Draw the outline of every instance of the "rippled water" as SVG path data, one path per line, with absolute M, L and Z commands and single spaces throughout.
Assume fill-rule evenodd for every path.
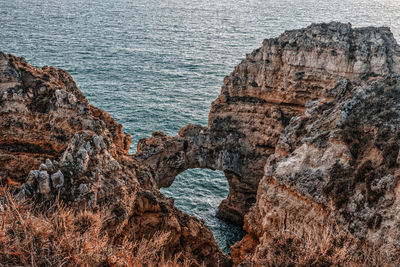
M 24 57 L 34 65 L 53 65 L 68 70 L 91 103 L 107 111 L 123 125 L 125 131 L 131 133 L 133 140 L 132 149 L 133 153 L 138 139 L 148 136 L 155 130 L 162 130 L 171 135 L 175 135 L 179 128 L 189 123 L 206 124 L 210 105 L 219 93 L 223 78 L 243 59 L 245 54 L 260 46 L 263 39 L 277 36 L 285 30 L 304 27 L 313 22 L 327 22 L 334 20 L 351 23 L 356 26 L 377 25 L 390 26 L 398 41 L 400 36 L 400 0 L 333 0 L 329 1 L 313 0 L 189 0 L 60 0 L 0 0 L 0 50 Z M 217 206 L 228 193 L 227 183 L 222 173 L 203 170 L 188 170 L 179 176 L 171 187 L 162 191 L 169 196 L 174 196 L 176 205 L 184 211 L 203 218 L 213 231 L 218 243 L 227 251 L 230 244 L 242 235 L 239 230 L 216 219 L 214 215 Z

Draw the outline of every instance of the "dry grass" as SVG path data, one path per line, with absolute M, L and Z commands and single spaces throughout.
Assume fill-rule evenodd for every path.
M 278 233 L 272 238 L 271 247 L 266 251 L 259 251 L 263 258 L 259 261 L 272 266 L 336 266 L 349 265 L 355 260 L 351 259 L 355 249 L 353 240 L 349 239 L 349 236 L 340 230 L 327 225 L 325 229 L 315 225 L 310 225 L 304 228 L 300 231 L 290 226 L 286 229 Z
M 355 266 L 393 266 L 394 261 L 388 256 L 387 249 L 381 248 L 374 248 L 356 238 L 350 233 L 331 221 L 308 222 L 301 222 L 293 223 L 281 228 L 280 231 L 274 231 L 272 236 L 264 236 L 266 245 L 258 247 L 254 257 L 250 261 L 253 266 Z
M 45 209 L 36 206 L 31 203 L 18 203 L 7 189 L 0 188 L 0 266 L 140 266 L 192 266 L 197 264 L 178 253 L 172 258 L 167 258 L 165 252 L 166 245 L 170 238 L 170 232 L 158 232 L 148 239 L 134 240 L 125 239 L 114 242 L 103 228 L 106 221 L 106 212 L 81 211 L 77 212 L 57 202 L 52 207 Z M 333 223 L 328 221 L 310 221 L 298 220 L 279 226 L 268 235 L 264 236 L 264 244 L 257 248 L 253 258 L 249 260 L 251 266 L 393 266 L 388 253 L 382 253 L 382 248 L 378 249 L 367 246 Z
M 170 233 L 158 232 L 149 239 L 131 241 L 123 240 L 116 245 L 102 228 L 105 217 L 103 212 L 82 211 L 76 212 L 59 203 L 44 211 L 30 203 L 18 203 L 6 189 L 0 188 L 0 266 L 111 266 L 190 266 L 192 262 L 179 255 L 171 259 L 167 259 L 164 254 L 164 245 L 168 241 Z

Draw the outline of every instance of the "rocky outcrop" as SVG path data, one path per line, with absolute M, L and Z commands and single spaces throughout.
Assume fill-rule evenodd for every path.
M 263 170 L 267 157 L 273 153 L 281 132 L 288 124 L 291 118 L 304 113 L 306 104 L 309 100 L 324 96 L 339 80 L 346 78 L 355 83 L 367 82 L 380 76 L 400 71 L 400 55 L 393 36 L 388 29 L 365 28 L 361 29 L 352 29 L 350 24 L 331 23 L 315 25 L 300 30 L 288 31 L 277 38 L 265 40 L 261 48 L 257 49 L 247 56 L 224 81 L 220 96 L 213 102 L 209 116 L 209 128 L 215 135 L 219 143 L 227 143 L 224 147 L 236 148 L 233 154 L 242 165 L 234 170 L 232 175 L 226 177 L 232 185 L 228 198 L 220 207 L 220 212 L 228 214 L 240 204 L 243 216 L 254 199 L 248 196 L 255 196 L 259 180 L 263 175 Z M 237 137 L 229 139 L 230 134 Z M 247 198 L 238 197 L 245 194 Z
M 0 150 L 0 168 L 2 177 L 11 177 L 18 181 L 24 181 L 28 172 L 36 168 L 47 159 L 56 159 L 61 155 L 68 145 L 68 141 L 78 132 L 85 129 L 93 129 L 93 133 L 107 136 L 117 151 L 127 152 L 130 145 L 130 136 L 123 134 L 121 125 L 115 122 L 110 115 L 99 109 L 89 105 L 82 93 L 77 88 L 75 83 L 66 71 L 52 67 L 35 68 L 29 65 L 24 59 L 0 53 L 0 111 L 1 115 Z
M 249 54 L 224 81 L 220 96 L 212 104 L 207 128 L 193 125 L 182 128 L 178 136 L 169 137 L 160 132 L 154 133 L 152 138 L 140 140 L 137 155 L 152 171 L 160 187 L 169 186 L 177 174 L 189 168 L 211 168 L 225 171 L 230 187 L 229 197 L 219 206 L 219 216 L 239 224 L 256 199 L 257 202 L 243 222 L 248 235 L 232 247 L 232 256 L 235 264 L 286 264 L 292 260 L 291 264 L 367 264 L 366 253 L 397 255 L 398 230 L 397 226 L 398 148 L 397 104 L 398 76 L 400 72 L 400 49 L 388 28 L 352 28 L 351 24 L 334 23 L 315 24 L 303 29 L 285 32 L 280 37 L 264 40 L 262 47 Z M 297 248 L 312 246 L 318 247 L 312 253 Z M 284 236 L 287 232 L 302 233 L 303 237 Z M 399 259 L 394 257 L 382 257 L 392 263 Z M 329 244 L 328 248 L 322 248 L 317 244 Z M 367 252 L 372 246 L 377 252 Z M 311 244 L 304 244 L 305 240 L 312 240 Z M 289 252 L 285 257 L 275 258 Z M 316 236 L 327 238 L 317 240 Z
M 245 228 L 248 233 L 247 239 L 253 239 L 253 246 L 248 253 L 239 252 L 247 246 L 243 243 L 244 247 L 239 243 L 234 246 L 240 258 L 253 263 L 272 256 L 267 253 L 275 250 L 273 238 L 290 224 L 293 232 L 302 233 L 310 225 L 321 229 L 333 223 L 340 229 L 347 232 L 347 239 L 355 237 L 384 254 L 387 261 L 393 263 L 398 262 L 400 233 L 398 212 L 399 208 L 399 189 L 400 171 L 399 150 L 400 76 L 393 75 L 374 82 L 369 85 L 352 88 L 351 92 L 347 91 L 341 82 L 332 91 L 336 96 L 333 100 L 321 99 L 309 103 L 307 111 L 304 115 L 293 118 L 280 137 L 275 154 L 271 155 L 265 167 L 265 175 L 259 184 L 257 202 L 246 218 Z M 357 258 L 354 253 L 351 260 L 359 263 L 366 259 Z M 335 90 L 342 85 L 342 90 Z
M 131 140 L 129 135 L 124 134 L 121 126 L 107 113 L 90 105 L 66 71 L 50 67 L 39 68 L 29 65 L 24 59 L 0 53 L 0 112 L 1 116 L 0 151 L 0 166 L 2 183 L 23 183 L 16 193 L 19 200 L 29 199 L 35 201 L 44 210 L 55 202 L 63 202 L 78 213 L 85 210 L 99 213 L 104 219 L 100 228 L 109 239 L 109 246 L 121 246 L 120 240 L 133 243 L 153 236 L 160 232 L 169 234 L 161 250 L 164 258 L 173 259 L 181 257 L 192 260 L 194 264 L 203 264 L 213 267 L 217 261 L 222 267 L 230 264 L 230 258 L 222 252 L 216 243 L 210 230 L 197 218 L 184 214 L 174 207 L 173 200 L 165 198 L 157 188 L 150 169 L 133 158 L 128 153 Z M 0 203 L 5 201 L 1 196 Z
M 219 140 L 212 129 L 205 128 L 199 125 L 189 125 L 182 128 L 177 136 L 173 137 L 169 137 L 161 132 L 154 132 L 152 137 L 148 139 L 141 139 L 138 143 L 138 148 L 134 158 L 144 165 L 149 167 L 159 187 L 167 187 L 171 185 L 178 174 L 190 168 L 208 168 L 214 170 L 223 170 L 228 179 L 230 192 L 235 191 L 228 198 L 229 203 L 236 205 L 227 209 L 223 208 L 226 204 L 227 199 L 221 203 L 219 211 L 217 215 L 227 221 L 238 224 L 242 224 L 243 220 L 243 215 L 250 207 L 255 200 L 255 195 L 250 192 L 255 190 L 245 183 L 241 183 L 236 173 L 242 173 L 243 167 L 248 165 L 253 158 L 240 158 L 239 153 L 241 146 L 230 146 L 238 137 L 234 133 L 230 133 L 226 140 Z
M 331 264 L 367 264 L 366 253 L 367 248 L 361 246 L 358 239 L 376 250 L 372 254 L 390 264 L 398 262 L 398 189 L 399 175 L 398 148 L 399 79 L 400 49 L 389 30 L 384 28 L 371 28 L 351 29 L 349 25 L 333 23 L 311 26 L 303 30 L 287 32 L 280 37 L 292 36 L 288 43 L 306 40 L 318 53 L 311 54 L 299 52 L 292 60 L 308 67 L 299 82 L 293 75 L 288 81 L 295 87 L 299 88 L 303 78 L 318 71 L 317 77 L 325 77 L 317 90 L 310 89 L 310 98 L 303 98 L 302 93 L 295 101 L 301 101 L 301 107 L 306 107 L 305 114 L 293 116 L 275 141 L 274 153 L 269 156 L 264 167 L 264 176 L 258 187 L 257 202 L 245 219 L 245 229 L 249 234 L 232 248 L 232 255 L 236 263 L 278 263 L 275 256 L 292 248 L 292 252 L 286 255 L 285 262 L 295 264 L 324 264 L 322 253 L 313 256 L 305 255 L 311 251 L 300 251 L 295 249 L 306 245 L 307 240 L 314 238 L 314 246 L 318 242 L 331 243 L 330 253 L 338 259 L 344 255 L 339 262 L 327 262 Z M 285 231 L 304 235 L 297 245 L 293 236 L 288 239 L 292 244 L 284 244 L 287 249 L 282 249 Z M 345 240 L 354 242 L 341 247 L 346 254 L 337 252 L 339 240 L 344 235 Z M 317 235 L 330 237 L 324 240 L 315 240 Z M 299 261 L 303 257 L 311 257 L 311 262 Z M 289 99 L 300 95 L 294 90 Z M 334 228 L 329 235 L 323 229 Z M 343 47 L 342 52 L 338 52 L 339 43 Z M 312 237 L 306 235 L 313 232 Z
M 275 153 L 275 147 L 282 133 L 292 118 L 304 114 L 307 102 L 313 99 L 322 97 L 333 99 L 330 91 L 339 81 L 346 79 L 347 83 L 345 87 L 367 84 L 386 75 L 400 72 L 400 52 L 392 34 L 388 28 L 352 28 L 350 24 L 330 23 L 313 25 L 304 29 L 288 31 L 279 37 L 265 40 L 261 48 L 255 50 L 245 58 L 224 81 L 220 96 L 212 103 L 207 129 L 196 126 L 184 127 L 177 137 L 167 137 L 161 133 L 156 133 L 150 140 L 142 140 L 138 146 L 140 157 L 145 158 L 157 178 L 159 186 L 169 186 L 177 174 L 189 168 L 207 168 L 223 170 L 228 180 L 230 189 L 228 198 L 221 203 L 218 214 L 223 218 L 241 224 L 244 216 L 255 201 L 258 184 L 264 172 L 264 166 L 269 156 Z
M 137 240 L 148 237 L 161 230 L 171 233 L 163 253 L 169 257 L 183 254 L 197 263 L 213 266 L 217 263 L 229 266 L 230 260 L 217 246 L 210 232 L 200 220 L 182 213 L 173 206 L 173 201 L 161 195 L 157 188 L 170 186 L 178 174 L 190 168 L 207 168 L 224 171 L 229 184 L 229 197 L 220 204 L 218 217 L 243 225 L 248 234 L 231 248 L 234 265 L 307 265 L 392 264 L 399 261 L 399 166 L 400 49 L 388 28 L 352 28 L 350 24 L 334 23 L 315 24 L 303 29 L 284 32 L 280 37 L 265 40 L 260 48 L 253 51 L 225 78 L 220 95 L 212 104 L 207 127 L 189 125 L 182 128 L 177 136 L 170 137 L 161 132 L 154 132 L 152 137 L 139 140 L 136 155 L 128 155 L 130 138 L 108 114 L 89 105 L 66 72 L 52 67 L 37 68 L 29 65 L 21 58 L 0 54 L 0 110 L 1 114 L 0 169 L 3 182 L 13 180 L 24 183 L 18 190 L 18 199 L 32 199 L 38 203 L 52 204 L 57 198 L 75 209 L 99 210 L 107 215 L 102 228 L 110 237 L 110 245 L 123 240 Z

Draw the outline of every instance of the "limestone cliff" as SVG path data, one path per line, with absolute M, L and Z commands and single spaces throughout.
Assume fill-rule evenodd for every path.
M 384 257 L 386 262 L 393 264 L 399 261 L 399 239 L 400 235 L 399 220 L 399 187 L 400 173 L 399 148 L 400 76 L 392 75 L 365 86 L 354 87 L 350 93 L 341 81 L 331 92 L 337 96 L 332 100 L 320 99 L 310 103 L 305 114 L 293 118 L 280 136 L 275 154 L 271 155 L 265 167 L 265 175 L 258 187 L 257 202 L 245 219 L 245 228 L 248 233 L 247 238 L 235 245 L 236 261 L 255 262 L 270 262 L 277 250 L 275 242 L 283 240 L 282 232 L 289 231 L 299 234 L 312 231 L 323 235 L 323 231 L 333 226 L 329 239 L 320 241 L 336 243 L 336 234 L 347 240 L 354 240 L 353 244 L 347 244 L 339 248 L 345 250 L 346 246 L 353 246 L 356 253 L 347 253 L 343 263 L 350 262 L 359 264 L 366 261 L 366 255 L 356 255 L 367 250 L 356 239 L 375 250 L 372 254 L 380 260 Z M 339 254 L 335 247 L 330 252 Z M 288 255 L 288 261 L 297 261 Z
M 400 71 L 400 49 L 388 28 L 352 28 L 351 24 L 334 23 L 315 24 L 303 29 L 284 32 L 280 37 L 265 40 L 260 48 L 248 55 L 224 81 L 220 95 L 212 104 L 207 127 L 189 125 L 181 129 L 178 136 L 171 137 L 157 131 L 151 138 L 139 141 L 137 155 L 152 171 L 159 187 L 169 186 L 177 174 L 189 168 L 211 168 L 225 171 L 230 187 L 229 197 L 220 204 L 218 216 L 239 224 L 254 202 L 257 202 L 243 222 L 248 236 L 232 247 L 232 256 L 235 263 L 272 265 L 291 264 L 363 264 L 371 263 L 366 255 L 376 255 L 376 262 L 382 257 L 392 263 L 396 262 L 398 235 L 397 201 L 398 189 L 398 109 L 397 105 L 398 75 Z M 298 249 L 314 245 L 315 251 Z M 328 244 L 324 249 L 317 244 Z M 377 251 L 370 252 L 371 246 Z M 290 232 L 296 234 L 286 236 Z
M 65 71 L 50 67 L 38 68 L 31 66 L 21 58 L 0 54 L 0 111 L 1 115 L 0 150 L 0 175 L 5 183 L 10 178 L 23 184 L 15 190 L 16 199 L 31 200 L 45 208 L 60 200 L 76 210 L 92 210 L 106 215 L 101 227 L 109 237 L 110 247 L 125 241 L 134 242 L 162 230 L 171 234 L 165 243 L 163 253 L 169 257 L 182 255 L 206 266 L 229 265 L 231 259 L 218 248 L 209 229 L 200 220 L 182 213 L 173 206 L 173 200 L 164 198 L 157 188 L 170 186 L 178 174 L 190 168 L 208 168 L 224 171 L 230 187 L 228 198 L 221 203 L 218 214 L 221 218 L 243 225 L 248 234 L 232 247 L 233 264 L 245 266 L 304 265 L 394 264 L 399 261 L 399 173 L 400 49 L 388 28 L 354 28 L 349 24 L 333 23 L 315 24 L 303 29 L 288 31 L 276 38 L 268 39 L 244 59 L 224 81 L 219 97 L 212 103 L 207 127 L 192 125 L 184 126 L 177 136 L 170 137 L 162 132 L 154 132 L 152 137 L 139 140 L 137 154 L 129 155 L 130 138 L 108 114 L 90 105 Z
M 230 264 L 230 258 L 222 252 L 216 243 L 210 230 L 197 218 L 184 214 L 174 207 L 172 199 L 165 198 L 156 187 L 150 170 L 127 154 L 131 140 L 129 135 L 124 134 L 121 126 L 107 113 L 90 105 L 66 71 L 50 67 L 39 68 L 29 65 L 24 59 L 0 53 L 0 175 L 3 185 L 24 183 L 15 190 L 16 199 L 22 203 L 26 200 L 32 200 L 47 213 L 52 213 L 55 218 L 66 215 L 44 210 L 52 207 L 53 203 L 64 203 L 78 215 L 82 212 L 89 211 L 103 218 L 98 227 L 102 232 L 101 236 L 107 236 L 108 252 L 123 245 L 123 241 L 133 245 L 143 239 L 150 239 L 159 233 L 166 233 L 168 237 L 161 245 L 161 252 L 166 259 L 190 259 L 195 265 L 200 264 L 211 266 L 218 262 L 222 267 Z M 18 250 L 9 254 L 0 254 L 0 261 L 5 264 L 24 264 L 22 260 L 26 256 Z M 0 193 L 0 211 L 4 230 L 6 212 L 12 208 L 11 202 Z M 93 261 L 99 264 L 110 263 L 115 256 L 104 253 L 101 259 L 94 260 L 89 257 L 87 263 Z M 10 239 L 11 245 L 16 242 L 11 225 L 2 236 Z M 49 255 L 53 247 L 47 248 L 52 243 L 50 235 L 43 245 Z M 65 259 L 68 265 L 78 264 L 72 259 Z M 0 246 L 4 252 L 6 245 L 1 238 Z M 40 255 L 40 245 L 36 244 L 36 253 Z M 40 240 L 41 235 L 31 241 Z M 43 216 L 40 212 L 33 216 Z M 85 229 L 91 229 L 90 223 Z M 21 255 L 19 259 L 14 255 Z M 57 220 L 51 223 L 57 224 Z
M 263 172 L 266 159 L 274 151 L 276 143 L 282 131 L 288 124 L 292 117 L 304 113 L 306 103 L 311 99 L 321 97 L 341 79 L 346 78 L 354 82 L 366 82 L 380 76 L 400 71 L 400 54 L 392 35 L 388 29 L 353 29 L 347 24 L 332 23 L 312 26 L 304 29 L 285 32 L 280 37 L 264 40 L 262 47 L 249 54 L 224 81 L 220 96 L 213 102 L 209 117 L 209 126 L 219 143 L 228 143 L 223 147 L 234 147 L 230 157 L 237 157 L 241 167 L 231 168 L 233 175 L 227 177 L 232 189 L 226 201 L 221 204 L 220 211 L 229 215 L 239 204 L 241 216 L 246 213 L 256 193 L 255 189 Z M 229 138 L 230 133 L 238 138 Z
M 287 41 L 276 48 L 277 39 L 265 40 L 262 49 L 254 51 L 243 63 L 248 77 L 252 77 L 248 84 L 237 90 L 254 95 L 275 81 L 272 92 L 263 96 L 267 102 L 279 102 L 274 106 L 279 108 L 287 119 L 286 124 L 271 122 L 264 129 L 276 128 L 280 124 L 279 132 L 273 137 L 267 133 L 261 136 L 274 147 L 264 167 L 264 177 L 258 185 L 257 202 L 245 219 L 245 229 L 249 234 L 231 249 L 235 263 L 262 263 L 268 265 L 280 264 L 277 255 L 287 264 L 345 264 L 367 264 L 366 254 L 369 248 L 363 247 L 363 242 L 374 249 L 374 255 L 377 261 L 384 259 L 386 264 L 399 262 L 398 196 L 399 192 L 398 132 L 399 98 L 400 49 L 388 28 L 366 28 L 354 29 L 345 24 L 331 23 L 311 26 L 302 30 L 286 32 L 278 40 Z M 313 243 L 316 247 L 322 243 L 330 243 L 329 247 L 315 252 L 299 249 Z M 261 67 L 257 56 L 269 62 L 279 62 L 271 73 L 266 64 Z M 271 54 L 279 50 L 283 52 L 279 58 L 271 61 Z M 258 91 L 251 86 L 250 81 L 261 85 Z M 318 235 L 327 237 L 318 240 Z M 336 258 L 337 262 L 327 260 Z M 329 250 L 330 256 L 324 255 Z M 264 74 L 271 78 L 266 80 Z M 231 85 L 229 79 L 225 84 Z
M 110 140 L 115 151 L 127 152 L 130 145 L 130 136 L 123 134 L 121 125 L 115 122 L 110 115 L 99 109 L 89 105 L 82 93 L 78 90 L 75 83 L 66 71 L 52 67 L 35 68 L 31 66 L 22 58 L 18 58 L 0 53 L 0 86 L 1 93 L 0 97 L 1 127 L 0 145 L 1 153 L 0 169 L 2 177 L 10 176 L 19 181 L 24 181 L 28 172 L 48 158 L 51 159 L 59 157 L 68 145 L 68 141 L 77 133 L 82 130 L 91 129 L 94 133 L 107 136 Z
M 264 166 L 269 156 L 274 153 L 276 144 L 282 132 L 293 117 L 304 114 L 307 102 L 313 99 L 323 97 L 332 98 L 328 91 L 343 79 L 349 80 L 349 86 L 365 84 L 389 74 L 400 72 L 400 53 L 397 44 L 388 28 L 367 28 L 353 29 L 350 24 L 332 23 L 313 25 L 304 29 L 288 31 L 279 37 L 265 40 L 261 48 L 255 50 L 242 61 L 224 81 L 220 96 L 212 103 L 207 129 L 196 126 L 184 127 L 177 137 L 170 138 L 158 133 L 150 139 L 139 142 L 138 149 L 141 158 L 146 158 L 161 187 L 170 185 L 177 174 L 189 168 L 207 168 L 223 170 L 228 180 L 230 190 L 228 198 L 222 202 L 219 208 L 219 217 L 241 224 L 244 216 L 255 201 L 258 184 L 263 174 Z

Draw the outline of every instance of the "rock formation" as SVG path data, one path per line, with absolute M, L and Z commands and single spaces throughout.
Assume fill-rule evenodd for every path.
M 218 216 L 226 220 L 243 225 L 248 234 L 231 248 L 234 265 L 309 265 L 378 264 L 382 258 L 389 264 L 398 263 L 400 229 L 399 225 L 400 129 L 400 49 L 388 28 L 352 28 L 350 24 L 332 22 L 328 24 L 314 24 L 304 29 L 288 31 L 277 38 L 268 39 L 242 61 L 224 81 L 220 95 L 212 104 L 207 127 L 189 125 L 182 128 L 177 136 L 170 137 L 162 132 L 154 132 L 152 137 L 139 140 L 136 155 L 129 155 L 130 136 L 124 134 L 121 127 L 107 113 L 89 105 L 66 71 L 48 67 L 38 68 L 30 66 L 21 58 L 0 54 L 0 111 L 1 115 L 0 150 L 0 175 L 5 183 L 8 178 L 24 184 L 16 192 L 18 199 L 29 199 L 50 205 L 58 199 L 77 209 L 101 210 L 108 216 L 102 225 L 113 244 L 125 239 L 136 240 L 147 238 L 159 230 L 170 231 L 171 237 L 165 245 L 165 255 L 172 257 L 181 253 L 199 263 L 209 266 L 230 264 L 230 258 L 218 248 L 209 229 L 200 220 L 182 213 L 173 206 L 173 200 L 164 197 L 157 188 L 170 186 L 178 174 L 190 168 L 207 168 L 224 171 L 229 184 L 229 197 L 220 204 Z
M 229 197 L 219 206 L 219 215 L 238 224 L 257 198 L 256 204 L 244 221 L 247 236 L 232 247 L 232 254 L 235 264 L 241 263 L 274 265 L 271 253 L 279 253 L 274 245 L 287 225 L 291 223 L 291 230 L 300 233 L 309 230 L 304 226 L 312 226 L 314 233 L 325 234 L 322 229 L 332 226 L 331 241 L 336 243 L 333 232 L 344 238 L 353 251 L 336 264 L 347 262 L 359 263 L 368 260 L 358 255 L 364 249 L 357 240 L 367 241 L 372 246 L 378 248 L 385 246 L 384 252 L 396 256 L 398 238 L 396 190 L 398 184 L 397 103 L 398 79 L 395 75 L 400 73 L 400 49 L 388 28 L 352 28 L 351 24 L 333 23 L 315 24 L 303 29 L 285 32 L 280 37 L 265 40 L 261 48 L 255 50 L 245 58 L 224 81 L 220 96 L 212 104 L 207 128 L 193 125 L 182 128 L 178 136 L 169 137 L 160 132 L 154 133 L 152 138 L 141 140 L 138 145 L 138 155 L 150 167 L 160 187 L 169 186 L 177 174 L 189 168 L 211 168 L 225 171 L 230 187 Z M 342 253 L 335 248 L 329 251 L 334 255 Z
M 249 253 L 241 253 L 241 249 L 250 249 L 243 241 L 235 245 L 236 252 L 244 259 L 249 254 L 249 262 L 269 258 L 268 251 L 274 251 L 273 239 L 289 225 L 298 233 L 304 232 L 308 225 L 324 228 L 333 223 L 341 229 L 348 232 L 347 238 L 354 237 L 376 248 L 383 250 L 385 257 L 393 263 L 399 261 L 400 246 L 398 242 L 400 237 L 399 216 L 399 190 L 398 186 L 400 178 L 399 160 L 400 114 L 400 76 L 393 75 L 374 82 L 369 85 L 346 89 L 342 81 L 332 92 L 337 96 L 332 100 L 320 99 L 309 103 L 306 113 L 292 119 L 281 135 L 276 148 L 276 153 L 270 156 L 265 167 L 265 174 L 258 187 L 257 203 L 246 217 L 245 229 L 248 233 L 246 240 L 252 239 L 252 247 Z M 356 263 L 361 259 L 350 259 Z
M 310 224 L 317 233 L 333 224 L 342 231 L 348 231 L 346 235 L 347 241 L 355 237 L 381 251 L 391 263 L 398 262 L 399 240 L 398 215 L 399 150 L 398 143 L 399 86 L 400 49 L 388 28 L 367 28 L 353 29 L 347 24 L 331 23 L 311 26 L 303 30 L 286 32 L 279 39 L 265 40 L 261 51 L 257 50 L 247 57 L 245 70 L 257 65 L 257 57 L 268 60 L 271 53 L 280 49 L 279 67 L 268 74 L 282 85 L 281 91 L 277 85 L 269 95 L 273 98 L 279 96 L 281 102 L 277 105 L 289 119 L 275 139 L 265 139 L 274 141 L 274 153 L 270 154 L 264 168 L 264 176 L 258 187 L 257 202 L 245 220 L 245 229 L 249 234 L 233 248 L 232 256 L 235 262 L 271 263 L 282 235 L 278 234 L 288 230 L 301 234 L 310 231 Z M 345 262 L 366 262 L 365 258 L 352 255 L 348 249 Z M 259 84 L 266 84 L 262 78 L 252 78 Z M 275 122 L 264 128 L 277 127 Z M 298 113 L 292 112 L 297 108 L 302 108 Z M 251 77 L 257 77 L 256 72 L 252 72 Z M 276 70 L 285 69 L 284 74 Z M 292 243 L 293 248 L 301 245 Z
M 212 103 L 207 129 L 196 126 L 188 126 L 183 128 L 177 137 L 167 137 L 161 133 L 157 133 L 149 140 L 142 140 L 138 145 L 139 156 L 147 159 L 161 187 L 170 185 L 177 174 L 189 168 L 210 168 L 224 171 L 229 183 L 229 197 L 222 202 L 219 208 L 220 217 L 241 224 L 244 216 L 255 201 L 258 184 L 263 174 L 264 166 L 269 156 L 275 152 L 275 146 L 282 132 L 293 117 L 304 114 L 307 102 L 315 98 L 328 97 L 329 90 L 342 80 L 347 79 L 353 84 L 364 84 L 389 74 L 400 72 L 400 56 L 398 47 L 389 29 L 385 28 L 367 28 L 353 29 L 350 24 L 331 23 L 314 25 L 307 28 L 286 32 L 279 37 L 265 40 L 261 48 L 255 50 L 245 58 L 224 81 L 220 96 Z
M 169 237 L 162 251 L 168 259 L 180 255 L 185 258 L 192 259 L 194 263 L 212 266 L 217 262 L 222 266 L 229 265 L 231 259 L 222 252 L 216 243 L 210 230 L 197 218 L 184 214 L 174 207 L 172 199 L 165 198 L 156 187 L 150 170 L 128 154 L 131 138 L 123 133 L 122 128 L 109 114 L 90 105 L 66 71 L 50 67 L 39 68 L 29 65 L 24 59 L 0 53 L 0 112 L 1 116 L 0 149 L 0 175 L 3 185 L 10 181 L 23 183 L 16 197 L 21 200 L 32 199 L 43 207 L 50 206 L 56 199 L 66 204 L 77 212 L 84 210 L 99 212 L 105 217 L 101 227 L 108 236 L 110 245 L 119 240 L 131 240 L 137 242 L 144 238 L 150 238 L 160 231 L 167 232 Z M 0 206 L 5 200 L 0 198 Z

